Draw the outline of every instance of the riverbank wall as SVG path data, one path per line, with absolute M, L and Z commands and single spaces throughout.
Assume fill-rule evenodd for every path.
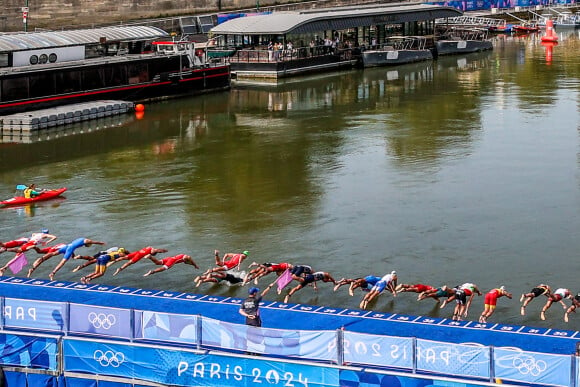
M 32 31 L 39 29 L 60 29 L 89 28 L 96 25 L 127 23 L 132 23 L 154 19 L 170 18 L 178 16 L 204 15 L 237 10 L 248 11 L 254 11 L 258 8 L 262 11 L 272 7 L 283 10 L 334 7 L 339 6 L 377 3 L 377 0 L 357 0 L 353 1 L 339 0 L 298 1 L 292 0 L 196 0 L 192 1 L 180 0 L 123 0 L 119 1 L 109 0 L 66 0 L 62 1 L 54 0 L 5 0 L 0 18 L 0 31 L 23 31 L 25 26 L 23 22 L 23 7 L 28 6 L 26 29 Z M 387 0 L 383 3 L 395 2 Z

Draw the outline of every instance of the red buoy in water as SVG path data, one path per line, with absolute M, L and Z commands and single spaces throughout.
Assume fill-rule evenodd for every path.
M 542 41 L 541 44 L 543 46 L 546 48 L 546 61 L 549 65 L 551 63 L 553 54 L 553 47 L 559 44 L 558 43 L 557 41 Z
M 142 104 L 136 104 L 135 107 L 135 111 L 138 112 L 144 112 L 145 108 L 146 107 Z
M 553 20 L 549 19 L 546 22 L 546 33 L 541 39 L 542 42 L 557 42 L 558 38 L 556 34 L 554 29 Z

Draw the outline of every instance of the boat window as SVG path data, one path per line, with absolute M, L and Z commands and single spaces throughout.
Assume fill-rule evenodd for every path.
M 34 65 L 38 63 L 38 59 L 39 60 L 37 55 L 31 55 L 29 59 L 29 63 L 32 65 Z
M 50 63 L 55 63 L 57 60 L 57 54 L 53 53 L 49 54 L 49 55 L 48 59 Z
M 2 80 L 3 99 L 8 100 L 17 100 L 24 99 L 28 98 L 28 77 L 22 77 L 20 78 L 10 78 Z
M 58 94 L 65 93 L 82 90 L 81 85 L 81 75 L 80 71 L 70 70 L 72 71 L 66 71 L 60 72 L 56 74 L 56 90 Z
M 88 90 L 103 88 L 103 84 L 100 72 L 96 67 L 92 69 L 85 69 L 82 73 L 82 83 L 83 89 Z
M 0 67 L 7 67 L 10 65 L 9 60 L 9 54 L 7 53 L 1 53 L 0 56 Z
M 44 54 L 41 54 L 39 57 L 39 62 L 40 64 L 44 64 L 48 62 L 48 55 Z
M 105 87 L 117 86 L 128 83 L 127 82 L 126 66 L 109 65 L 102 69 L 102 75 Z
M 48 73 L 40 72 L 40 73 L 29 76 L 29 83 L 30 97 L 40 97 L 48 95 L 53 95 L 55 92 L 54 73 Z
M 128 78 L 129 84 L 134 84 L 148 81 L 148 74 L 147 65 L 143 63 L 139 63 L 135 64 L 128 64 Z

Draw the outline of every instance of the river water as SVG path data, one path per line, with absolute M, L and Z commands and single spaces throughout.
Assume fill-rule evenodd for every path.
M 28 144 L 0 144 L 0 191 L 3 197 L 11 197 L 16 184 L 34 182 L 41 187 L 68 187 L 66 199 L 40 203 L 32 207 L 1 209 L 0 214 L 0 240 L 13 239 L 47 227 L 65 243 L 82 236 L 135 250 L 148 245 L 169 249 L 168 255 L 190 253 L 203 269 L 213 266 L 213 249 L 228 252 L 250 251 L 248 263 L 286 261 L 329 272 L 337 279 L 398 271 L 400 283 L 457 284 L 474 281 L 484 292 L 504 284 L 515 299 L 500 298 L 493 322 L 580 330 L 580 316 L 573 315 L 565 325 L 561 305 L 551 307 L 544 322 L 538 316 L 545 297 L 531 303 L 526 317 L 519 316 L 519 295 L 541 282 L 579 292 L 580 253 L 580 42 L 578 30 L 561 34 L 550 60 L 538 34 L 527 37 L 497 36 L 493 51 L 407 66 L 352 71 L 290 79 L 275 86 L 238 85 L 230 91 L 148 105 L 143 119 L 128 115 L 82 127 L 83 135 L 54 134 L 50 140 Z M 205 284 L 195 290 L 192 280 L 200 271 L 184 264 L 146 278 L 142 276 L 154 264 L 142 261 L 114 277 L 112 267 L 97 283 L 241 297 L 246 295 L 245 288 Z M 451 317 L 451 305 L 441 311 L 430 299 L 417 303 L 415 294 L 404 293 L 395 298 L 385 293 L 369 308 L 394 313 Z M 330 284 L 320 283 L 318 293 L 309 287 L 293 295 L 291 302 L 357 309 L 363 292 L 350 297 L 345 286 L 334 294 Z M 75 281 L 93 269 L 71 273 L 76 262 L 68 262 L 56 279 Z M 46 279 L 59 257 L 47 261 L 33 275 Z M 476 297 L 468 319 L 476 320 L 483 307 L 483 297 Z M 266 299 L 284 300 L 273 291 Z M 77 251 L 94 254 L 97 247 Z M 11 258 L 7 253 L 0 256 L 2 263 Z M 274 279 L 266 277 L 260 287 Z

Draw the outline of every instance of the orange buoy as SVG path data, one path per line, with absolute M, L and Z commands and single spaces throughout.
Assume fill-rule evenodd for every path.
M 558 38 L 556 34 L 554 29 L 553 20 L 549 19 L 546 22 L 546 33 L 541 39 L 542 42 L 557 42 Z
M 145 110 L 145 106 L 142 104 L 136 104 L 135 107 L 135 111 L 138 112 L 143 112 Z

